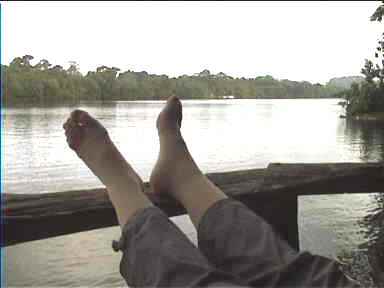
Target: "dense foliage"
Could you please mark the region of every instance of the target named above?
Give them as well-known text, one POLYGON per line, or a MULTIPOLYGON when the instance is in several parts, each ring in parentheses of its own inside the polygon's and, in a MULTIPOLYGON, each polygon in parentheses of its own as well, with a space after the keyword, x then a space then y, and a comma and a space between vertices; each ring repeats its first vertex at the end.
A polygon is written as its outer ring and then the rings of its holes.
POLYGON ((155 75, 142 72, 127 71, 121 72, 119 68, 102 66, 83 75, 79 71, 77 63, 71 61, 68 69, 64 69, 62 66, 50 64, 47 60, 43 59, 32 65, 33 56, 27 55, 15 58, 8 66, 1 66, 4 80, 3 88, 5 92, 4 104, 22 103, 77 102, 81 100, 156 100, 165 99, 171 95, 176 95, 183 99, 204 99, 221 98, 225 96, 233 96, 237 98, 320 98, 331 97, 341 89, 331 85, 312 84, 306 81, 300 82, 285 80, 278 80, 268 75, 250 79, 242 78, 234 78, 223 73, 211 74, 208 69, 191 76, 185 75, 175 78, 171 78, 165 75, 155 75))
MULTIPOLYGON (((347 115, 355 115, 376 112, 384 112, 384 34, 383 32, 377 44, 375 55, 376 60, 374 62, 370 60, 365 60, 365 64, 361 71, 365 78, 365 81, 359 84, 358 83, 354 83, 349 90, 343 93, 346 100, 346 109, 347 115)), ((370 19, 372 21, 376 21, 381 22, 384 14, 384 2, 380 5, 373 14, 370 19)))

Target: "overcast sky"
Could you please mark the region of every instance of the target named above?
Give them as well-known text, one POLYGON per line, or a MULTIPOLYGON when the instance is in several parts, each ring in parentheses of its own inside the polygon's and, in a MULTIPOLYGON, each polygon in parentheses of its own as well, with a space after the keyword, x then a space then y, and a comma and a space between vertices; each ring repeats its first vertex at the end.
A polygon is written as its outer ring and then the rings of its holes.
POLYGON ((100 65, 115 66, 124 70, 145 71, 152 73, 176 76, 195 73, 207 68, 213 73, 223 72, 236 77, 252 77, 269 74, 279 79, 304 80, 323 83, 336 76, 359 75, 365 58, 372 58, 378 37, 382 31, 383 24, 370 22, 369 17, 380 3, 379 1, 365 2, 156 2, 18 2, 2 2, 2 41, 3 57, 2 62, 8 64, 14 57, 31 54, 37 59, 47 58, 51 63, 68 67, 68 61, 77 61, 83 73, 93 69, 100 65))

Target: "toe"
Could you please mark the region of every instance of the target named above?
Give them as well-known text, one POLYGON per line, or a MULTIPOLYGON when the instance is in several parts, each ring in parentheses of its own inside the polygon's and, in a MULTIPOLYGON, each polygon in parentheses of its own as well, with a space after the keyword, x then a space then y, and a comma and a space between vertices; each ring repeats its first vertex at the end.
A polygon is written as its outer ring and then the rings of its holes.
POLYGON ((73 127, 77 126, 77 124, 72 118, 68 118, 66 122, 63 125, 64 130, 67 130, 73 127))
POLYGON ((168 96, 167 102, 170 102, 179 101, 179 98, 176 96, 170 96, 169 98, 168 96))
POLYGON ((182 106, 181 102, 178 97, 174 96, 172 96, 168 98, 167 103, 168 109, 171 111, 169 111, 173 119, 176 119, 178 125, 181 127, 182 117, 182 106))
POLYGON ((83 133, 82 132, 82 127, 78 126, 77 126, 69 128, 66 132, 67 140, 67 142, 70 148, 76 151, 79 149, 81 142, 83 133))
POLYGON ((64 123, 62 127, 63 127, 64 130, 67 130, 69 127, 69 123, 71 119, 69 118, 68 118, 65 123, 64 123))
POLYGON ((169 105, 175 109, 180 109, 181 107, 181 102, 179 98, 175 96, 172 96, 167 99, 167 105, 169 105))
POLYGON ((88 112, 78 109, 76 109, 72 111, 70 115, 70 118, 76 122, 78 122, 80 118, 81 115, 85 113, 86 113, 88 112))
POLYGON ((157 119, 156 125, 159 131, 164 130, 173 130, 181 128, 182 114, 182 106, 180 101, 176 96, 172 96, 167 99, 167 102, 163 109, 160 113, 158 118, 157 119))
POLYGON ((86 125, 91 123, 96 122, 96 120, 90 116, 88 112, 78 109, 77 109, 71 112, 71 119, 76 123, 80 125, 86 125))
POLYGON ((95 119, 90 116, 87 112, 82 110, 76 109, 71 112, 70 116, 67 120, 63 125, 63 126, 69 147, 77 152, 79 156, 79 148, 82 143, 91 141, 99 141, 100 137, 107 137, 108 134, 105 128, 95 119))

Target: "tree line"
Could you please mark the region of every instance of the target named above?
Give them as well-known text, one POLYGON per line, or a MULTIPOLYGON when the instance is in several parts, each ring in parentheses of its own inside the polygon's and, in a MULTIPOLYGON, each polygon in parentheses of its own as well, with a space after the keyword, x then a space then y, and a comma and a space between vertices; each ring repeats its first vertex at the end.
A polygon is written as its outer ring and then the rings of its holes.
MULTIPOLYGON (((366 59, 365 64, 361 71, 365 79, 362 83, 354 83, 349 90, 342 91, 340 95, 346 99, 346 112, 348 116, 353 116, 368 113, 384 112, 384 33, 382 33, 376 47, 374 56, 376 60, 373 61, 366 59)), ((382 3, 375 11, 370 18, 371 21, 376 21, 381 22, 384 15, 384 0, 382 3)))
POLYGON ((3 89, 3 104, 26 103, 76 102, 87 100, 109 101, 114 100, 162 100, 174 94, 182 99, 216 99, 225 96, 233 96, 237 98, 325 98, 333 97, 341 89, 332 85, 313 84, 306 81, 301 82, 286 80, 278 80, 269 75, 252 78, 235 78, 222 73, 212 75, 208 69, 193 75, 185 75, 171 78, 166 75, 156 75, 145 72, 123 71, 116 67, 100 66, 94 71, 90 71, 84 75, 79 72, 79 65, 75 62, 70 62, 67 70, 59 65, 52 65, 48 60, 43 59, 32 65, 33 56, 29 55, 15 58, 9 65, 2 65, 3 89))

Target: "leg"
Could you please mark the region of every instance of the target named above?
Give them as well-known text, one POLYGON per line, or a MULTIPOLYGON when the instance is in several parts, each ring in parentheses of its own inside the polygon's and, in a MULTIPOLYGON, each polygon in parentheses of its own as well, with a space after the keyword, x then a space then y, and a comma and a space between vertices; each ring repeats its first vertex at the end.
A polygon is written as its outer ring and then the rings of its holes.
POLYGON ((76 109, 64 125, 67 140, 69 145, 93 172, 105 185, 117 215, 119 223, 123 231, 121 239, 118 243, 114 245, 114 250, 123 250, 123 255, 119 270, 129 286, 148 286, 152 287, 169 286, 189 287, 226 285, 236 287, 236 280, 233 276, 220 271, 211 265, 201 253, 173 223, 158 208, 154 207, 142 191, 142 181, 120 153, 109 137, 105 128, 87 113, 76 109))
POLYGON ((180 131, 182 116, 182 109, 180 101, 176 98, 170 98, 165 107, 158 117, 157 124, 160 141, 160 152, 158 160, 150 179, 155 193, 169 193, 181 203, 187 210, 193 223, 198 231, 199 247, 210 262, 220 269, 237 276, 248 285, 269 287, 274 286, 332 286, 348 284, 352 285, 337 268, 335 263, 325 258, 311 255, 307 253, 299 254, 295 251, 273 231, 271 226, 243 205, 227 198, 223 192, 206 178, 197 166, 187 148, 180 131))
POLYGON ((219 269, 232 273, 242 279, 246 280, 247 285, 257 287, 360 287, 356 282, 346 277, 341 270, 338 263, 330 259, 305 252, 298 252, 292 248, 273 231, 272 227, 252 211, 239 202, 227 199, 219 202, 209 209, 200 222, 198 233, 199 246, 204 255, 219 269))
POLYGON ((150 287, 193 287, 214 286, 237 287, 240 282, 232 275, 218 269, 208 262, 205 256, 201 253, 166 215, 158 207, 149 207, 137 213, 133 217, 124 228, 122 237, 119 242, 114 245, 114 251, 122 250, 123 254, 122 260, 120 264, 120 272, 129 286, 150 287))
POLYGON ((201 218, 210 207, 219 200, 225 199, 228 197, 207 178, 200 170, 194 161, 188 150, 180 131, 182 116, 182 109, 180 101, 175 97, 171 97, 157 119, 157 125, 160 142, 160 151, 158 160, 150 176, 150 183, 155 193, 168 193, 178 200, 186 209, 195 227, 197 228, 201 218))
POLYGON ((123 227, 130 217, 138 211, 152 205, 146 196, 142 193, 142 181, 136 173, 120 153, 110 138, 106 130, 97 120, 93 118, 86 112, 79 110, 74 110, 67 122, 63 125, 67 139, 69 145, 107 188, 109 197, 115 209, 120 226, 123 227))

